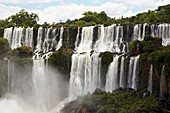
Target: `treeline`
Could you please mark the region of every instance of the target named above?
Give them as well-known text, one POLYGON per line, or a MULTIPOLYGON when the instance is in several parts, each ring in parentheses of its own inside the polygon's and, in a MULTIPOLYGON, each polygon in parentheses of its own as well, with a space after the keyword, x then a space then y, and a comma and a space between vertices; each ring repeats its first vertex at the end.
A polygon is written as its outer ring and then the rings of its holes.
POLYGON ((10 16, 7 18, 3 20, 0 20, 0 27, 5 27, 20 26, 25 27, 32 26, 36 25, 38 20, 39 20, 39 18, 37 14, 33 13, 29 13, 23 9, 22 10, 15 14, 10 16))
POLYGON ((82 15, 84 15, 82 18, 73 20, 73 21, 68 20, 67 19, 66 24, 71 24, 80 25, 87 25, 91 24, 92 25, 99 24, 103 24, 107 26, 108 25, 115 24, 139 24, 146 23, 150 24, 163 23, 170 23, 170 3, 169 5, 161 6, 157 7, 159 8, 153 11, 150 10, 147 12, 140 13, 135 16, 123 18, 123 15, 120 19, 110 18, 103 10, 101 13, 93 12, 86 12, 82 15))
POLYGON ((68 19, 66 22, 62 22, 50 24, 47 23, 49 22, 43 22, 45 23, 41 25, 37 24, 37 22, 39 19, 38 15, 34 13, 29 13, 26 11, 24 9, 14 15, 11 16, 4 20, 0 20, 0 27, 5 27, 18 26, 22 26, 26 27, 31 26, 37 27, 41 26, 46 27, 58 27, 62 26, 60 25, 69 27, 78 26, 89 26, 99 24, 103 24, 106 26, 113 24, 139 24, 146 23, 150 24, 163 23, 170 23, 170 4, 163 6, 159 6, 156 10, 152 11, 150 10, 147 12, 140 13, 135 16, 129 17, 124 18, 123 16, 119 19, 109 17, 104 11, 100 12, 101 13, 93 12, 89 11, 82 14, 84 16, 80 18, 73 20, 68 19))
POLYGON ((127 24, 131 23, 133 24, 146 23, 150 24, 163 23, 170 23, 170 4, 163 6, 159 6, 158 9, 157 9, 153 11, 150 10, 147 12, 140 13, 135 16, 124 18, 115 20, 115 23, 120 23, 127 24))

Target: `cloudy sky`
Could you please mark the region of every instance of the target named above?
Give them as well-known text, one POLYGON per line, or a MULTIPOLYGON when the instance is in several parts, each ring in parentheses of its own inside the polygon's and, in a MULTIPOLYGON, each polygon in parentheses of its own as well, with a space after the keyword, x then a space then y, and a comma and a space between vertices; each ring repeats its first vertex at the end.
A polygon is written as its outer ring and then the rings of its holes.
POLYGON ((137 13, 155 9, 159 6, 163 5, 170 4, 170 0, 0 0, 0 19, 4 19, 13 14, 20 11, 22 9, 26 9, 26 11, 36 13, 39 15, 40 19, 39 23, 47 22, 49 23, 56 22, 56 23, 60 21, 60 20, 65 21, 68 19, 75 19, 81 17, 83 12, 88 11, 97 11, 95 12, 105 11, 109 16, 118 18, 122 16, 122 14, 125 18, 127 16, 131 16, 137 14, 137 13))

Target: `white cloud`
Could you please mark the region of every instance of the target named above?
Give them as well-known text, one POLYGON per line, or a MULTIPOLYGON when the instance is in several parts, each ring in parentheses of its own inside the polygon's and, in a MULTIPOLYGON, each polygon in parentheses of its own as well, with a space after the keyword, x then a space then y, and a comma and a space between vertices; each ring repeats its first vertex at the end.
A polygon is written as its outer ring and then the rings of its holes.
MULTIPOLYGON (((65 21, 68 19, 72 19, 80 18, 85 11, 97 11, 95 12, 105 11, 109 16, 114 17, 118 17, 116 18, 123 16, 125 17, 135 15, 140 12, 146 11, 150 9, 151 10, 156 9, 158 6, 163 5, 170 3, 170 0, 156 0, 158 1, 152 0, 129 0, 122 0, 122 2, 117 2, 114 0, 111 2, 107 2, 98 6, 89 6, 81 4, 79 5, 75 3, 63 4, 62 4, 55 6, 50 6, 41 10, 30 10, 26 9, 27 11, 36 13, 39 15, 40 19, 40 23, 48 22, 49 23, 55 22, 59 22, 60 20, 65 21)), ((10 6, 6 6, 1 4, 0 7, 0 12, 4 12, 2 13, 0 13, 0 17, 3 18, 5 18, 19 11, 22 8, 10 6)), ((52 0, 41 0, 42 1, 54 1, 52 0)), ((22 1, 20 0, 12 0, 15 1, 22 1)), ((35 0, 31 0, 32 2, 35 1, 35 0)), ((39 0, 36 0, 38 2, 39 0)))
POLYGON ((41 23, 45 22, 46 21, 51 23, 52 22, 59 22, 59 20, 66 21, 68 19, 73 19, 80 18, 84 12, 89 11, 95 11, 97 12, 106 11, 107 14, 113 17, 117 17, 121 14, 127 10, 127 7, 122 4, 116 3, 107 2, 99 6, 86 6, 82 4, 80 5, 73 3, 69 4, 65 4, 57 6, 52 6, 47 8, 42 11, 35 11, 39 14, 41 23))
POLYGON ((156 8, 161 5, 165 5, 169 3, 170 3, 170 0, 124 0, 123 2, 122 0, 122 4, 123 4, 127 6, 131 9, 135 9, 139 11, 144 11, 157 9, 156 8))
POLYGON ((12 15, 21 10, 21 8, 12 6, 8 6, 1 4, 0 5, 0 13, 1 11, 0 15, 0 19, 4 19, 10 16, 11 15, 12 15))
MULTIPOLYGON (((25 0, 24 3, 47 3, 52 2, 61 1, 63 0, 25 0)), ((19 3, 23 3, 23 0, 0 0, 0 2, 5 3, 14 3, 18 4, 19 3)))

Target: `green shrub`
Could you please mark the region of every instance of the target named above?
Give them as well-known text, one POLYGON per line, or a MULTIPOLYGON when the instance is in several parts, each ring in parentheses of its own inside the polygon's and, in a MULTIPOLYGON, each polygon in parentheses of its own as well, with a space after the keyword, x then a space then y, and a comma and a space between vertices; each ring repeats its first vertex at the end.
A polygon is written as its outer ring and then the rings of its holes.
POLYGON ((7 39, 3 38, 0 38, 0 56, 1 58, 5 56, 6 55, 8 55, 6 54, 10 51, 10 47, 7 39))
POLYGON ((53 52, 53 53, 49 58, 49 63, 54 64, 52 65, 58 66, 63 69, 69 70, 71 63, 71 59, 72 53, 73 55, 72 49, 69 48, 69 49, 62 48, 57 51, 53 52))
POLYGON ((132 41, 132 42, 129 46, 128 48, 131 55, 136 55, 141 53, 141 42, 139 40, 136 40, 132 41))
POLYGON ((23 46, 19 47, 13 50, 12 52, 14 56, 19 57, 32 57, 33 52, 31 48, 26 46, 23 46))

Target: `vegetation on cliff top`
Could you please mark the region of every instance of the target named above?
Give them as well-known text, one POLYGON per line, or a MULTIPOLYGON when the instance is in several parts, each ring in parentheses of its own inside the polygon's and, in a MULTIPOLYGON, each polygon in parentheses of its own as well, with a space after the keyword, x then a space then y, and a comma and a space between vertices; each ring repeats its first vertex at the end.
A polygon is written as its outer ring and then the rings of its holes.
POLYGON ((129 17, 125 17, 125 19, 122 15, 122 17, 118 19, 109 17, 106 13, 107 12, 103 11, 99 12, 100 13, 88 11, 82 14, 84 16, 80 18, 72 20, 68 19, 66 22, 62 22, 55 24, 54 23, 52 24, 51 25, 46 22, 45 21, 43 25, 36 24, 39 19, 37 14, 33 13, 29 13, 23 9, 20 12, 13 15, 4 20, 0 20, 0 26, 3 27, 18 26, 22 26, 26 27, 31 26, 40 27, 38 26, 47 27, 53 27, 68 26, 66 27, 89 26, 99 24, 103 24, 107 26, 113 24, 133 24, 146 23, 150 24, 163 23, 170 23, 170 4, 164 6, 160 6, 155 10, 154 11, 148 10, 148 12, 146 12, 140 13, 135 16, 129 17))
POLYGON ((19 26, 25 26, 23 27, 32 26, 36 24, 37 24, 37 22, 39 19, 38 15, 34 13, 29 13, 23 9, 22 10, 15 14, 10 16, 6 19, 4 20, 0 20, 0 26, 3 27, 19 26))

